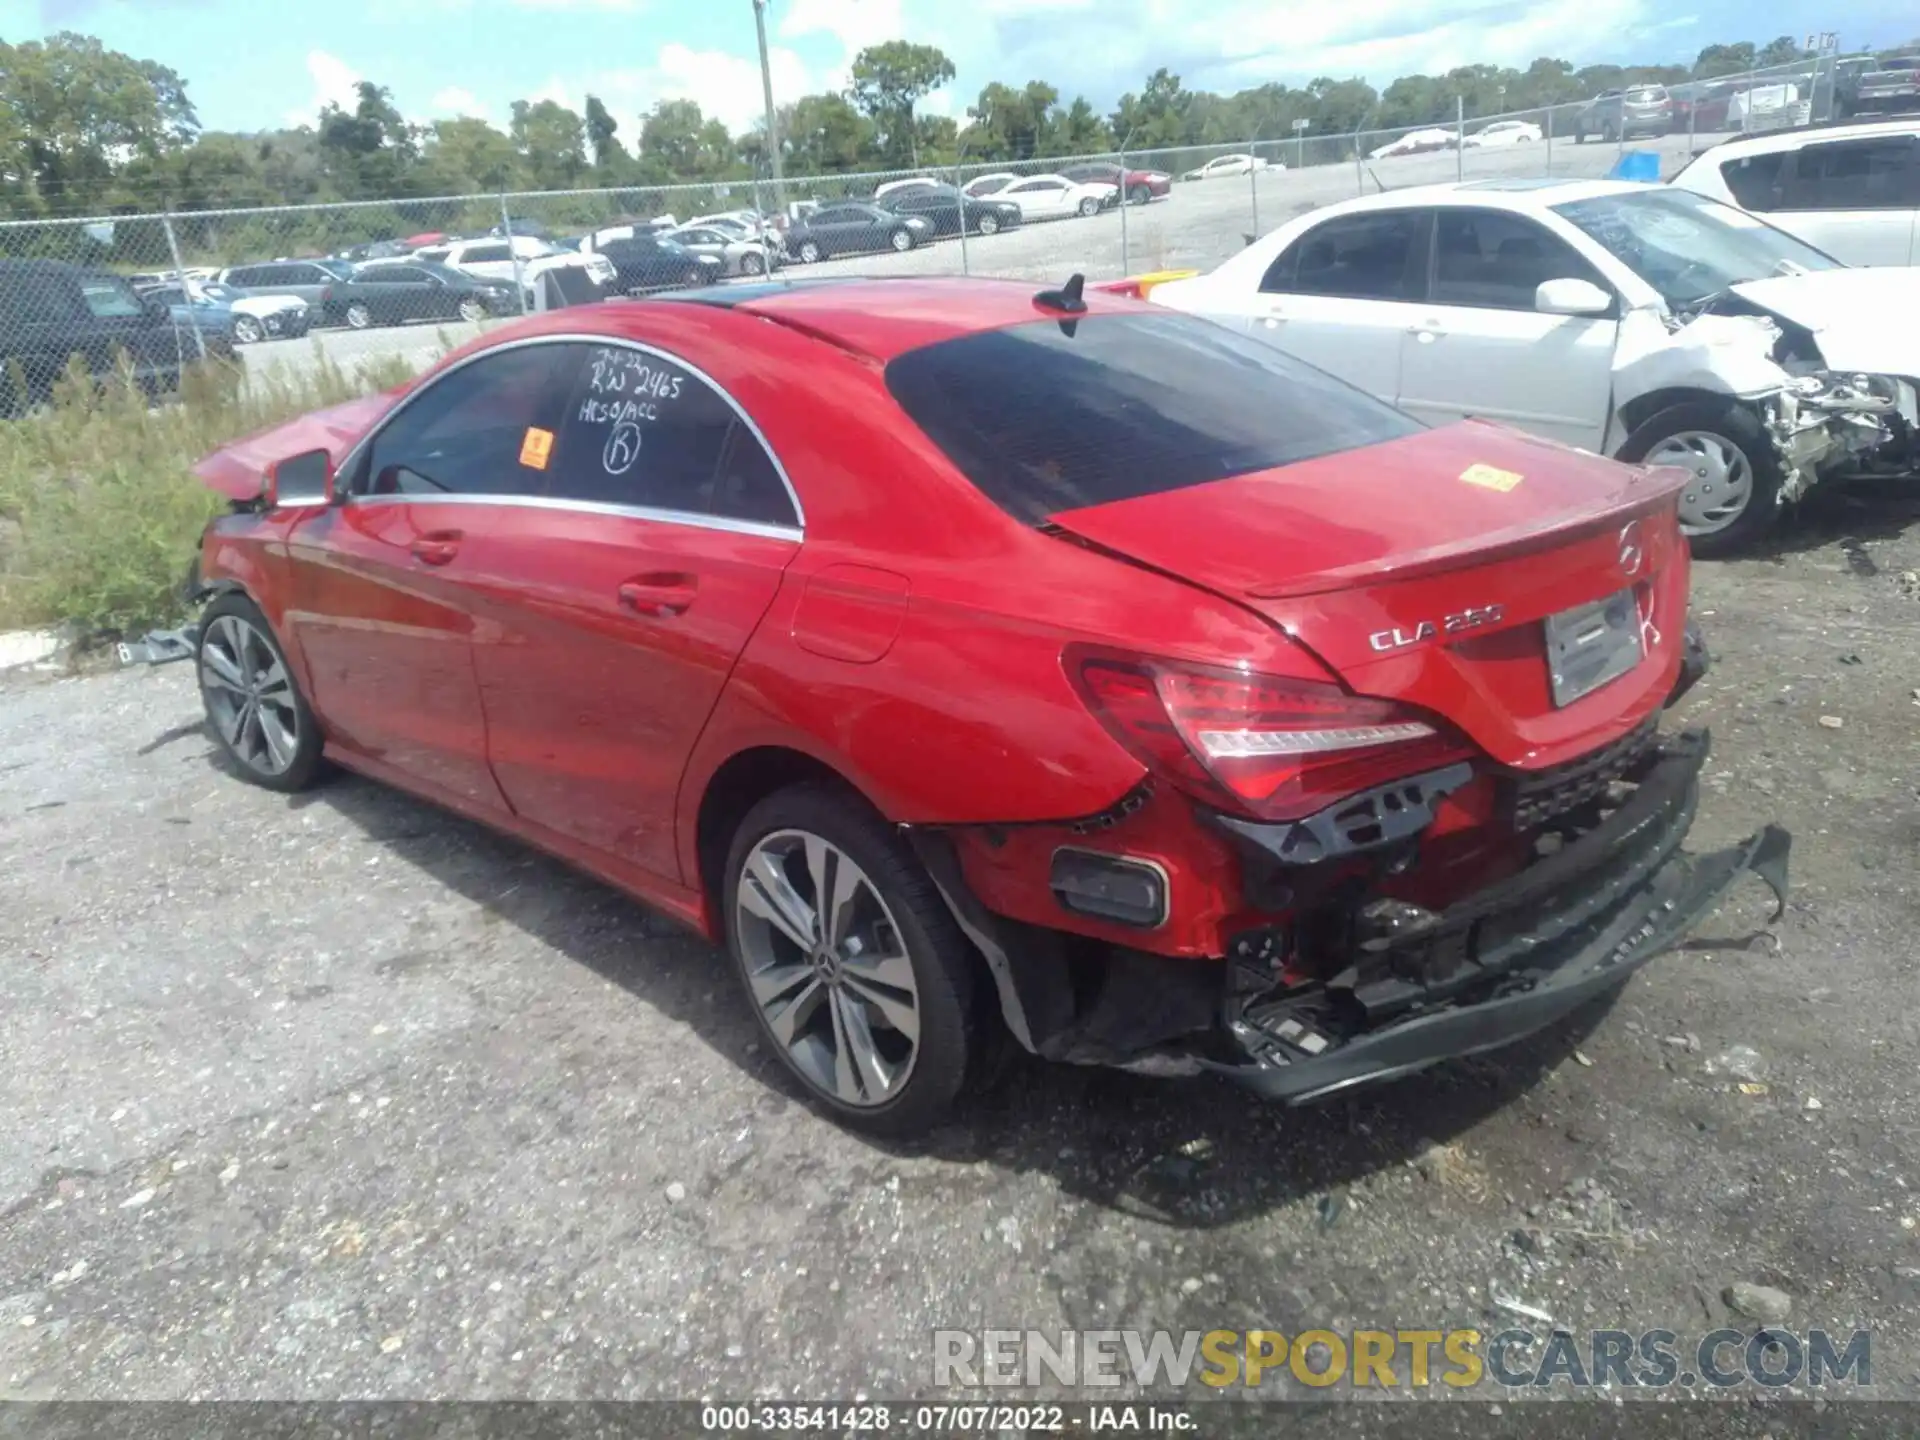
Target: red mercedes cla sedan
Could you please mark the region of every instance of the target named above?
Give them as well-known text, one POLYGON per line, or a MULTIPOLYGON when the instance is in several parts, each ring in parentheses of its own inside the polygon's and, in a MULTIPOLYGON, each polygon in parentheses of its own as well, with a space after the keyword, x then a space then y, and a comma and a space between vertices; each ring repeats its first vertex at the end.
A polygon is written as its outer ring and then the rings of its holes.
POLYGON ((1477 422, 1433 430, 1253 340, 1116 295, 1083 293, 1078 278, 1059 290, 955 278, 767 283, 556 312, 494 331, 400 390, 317 414, 210 456, 199 472, 236 502, 204 535, 198 674, 212 728, 247 775, 278 790, 308 785, 328 759, 523 838, 594 873, 724 945, 770 1042, 818 1103, 849 1123, 899 1133, 927 1128, 954 1103, 999 1031, 1041 1057, 1167 1073, 1215 1072, 1295 1102, 1507 1043, 1612 988, 1679 937, 1744 869, 1783 885, 1787 836, 1771 827, 1723 853, 1685 855, 1707 736, 1660 733, 1660 713, 1706 663, 1687 618, 1688 555, 1675 523, 1680 474, 1632 468, 1477 422))

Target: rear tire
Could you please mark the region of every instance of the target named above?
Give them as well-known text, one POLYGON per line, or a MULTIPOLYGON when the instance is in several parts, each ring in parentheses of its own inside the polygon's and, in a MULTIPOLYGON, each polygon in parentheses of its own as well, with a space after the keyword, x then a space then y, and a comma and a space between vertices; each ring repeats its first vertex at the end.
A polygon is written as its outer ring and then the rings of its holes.
POLYGON ((203 613, 195 664, 209 727, 228 758, 248 780, 270 790, 289 793, 305 789, 320 773, 324 740, 294 672, 262 612, 245 594, 230 592, 215 599, 203 613))
POLYGON ((1151 189, 1146 185, 1140 184, 1135 186, 1128 192, 1128 198, 1133 204, 1143 206, 1149 204, 1153 198, 1151 189))
POLYGON ((345 314, 346 323, 351 329, 368 329, 372 322, 372 316, 369 307, 361 302, 353 302, 346 307, 345 314))
POLYGON ((1689 470, 1693 481, 1681 495, 1681 525, 1694 555, 1704 558, 1724 556, 1751 546, 1775 524, 1783 507, 1784 470, 1764 427, 1752 413, 1732 402, 1693 401, 1673 406, 1650 417, 1629 436, 1615 457, 1627 463, 1672 465, 1689 470))
POLYGON ((848 1127, 896 1137, 923 1134, 945 1119, 985 1055, 975 1023, 977 959, 932 881, 894 829, 857 796, 837 788, 806 784, 777 792, 751 809, 734 836, 726 863, 721 910, 729 952, 766 1041, 818 1107, 848 1127), (817 917, 832 912, 824 935, 817 917), (818 904, 822 890, 840 903, 818 904))

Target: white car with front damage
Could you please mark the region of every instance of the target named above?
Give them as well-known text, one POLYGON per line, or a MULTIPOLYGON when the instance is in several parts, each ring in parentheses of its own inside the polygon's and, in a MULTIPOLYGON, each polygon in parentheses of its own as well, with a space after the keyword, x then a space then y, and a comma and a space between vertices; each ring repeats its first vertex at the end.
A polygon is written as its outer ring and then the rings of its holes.
POLYGON ((1680 513, 1697 554, 1722 553, 1753 541, 1787 505, 1823 480, 1859 475, 1912 475, 1919 463, 1920 334, 1899 319, 1920 313, 1920 270, 1854 270, 1742 211, 1682 190, 1621 182, 1506 180, 1388 191, 1295 218, 1208 274, 1155 281, 1149 299, 1242 329, 1434 424, 1478 416, 1628 462, 1680 466, 1693 474, 1680 513))

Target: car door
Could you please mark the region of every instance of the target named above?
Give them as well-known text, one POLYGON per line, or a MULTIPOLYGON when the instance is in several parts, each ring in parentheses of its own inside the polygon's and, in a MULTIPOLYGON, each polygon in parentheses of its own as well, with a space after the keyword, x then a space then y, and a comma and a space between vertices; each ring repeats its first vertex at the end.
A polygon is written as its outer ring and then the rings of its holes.
POLYGON ((1047 219, 1058 218, 1066 214, 1066 185, 1053 177, 1040 177, 1021 182, 1010 188, 1005 197, 1018 203, 1024 219, 1047 219))
POLYGON ((402 323, 412 320, 450 318, 455 310, 449 300, 450 290, 437 276, 417 266, 402 265, 391 268, 378 295, 389 323, 402 323))
POLYGON ((637 344, 605 342, 566 362, 575 372, 538 503, 469 524, 461 553, 445 575, 469 589, 476 626, 475 660, 486 716, 492 770, 517 815, 617 863, 680 880, 673 821, 680 774, 744 646, 767 609, 800 542, 800 514, 792 493, 754 426, 708 378, 670 355, 637 344))
POLYGON ((1250 334, 1335 375, 1391 404, 1399 394, 1402 341, 1424 314, 1416 301, 1423 292, 1429 211, 1411 208, 1367 211, 1335 217, 1302 234, 1271 264, 1238 320, 1250 334))
POLYGON ((93 375, 110 375, 124 353, 140 378, 160 387, 173 388, 183 359, 194 358, 186 352, 191 343, 176 330, 171 315, 163 307, 146 304, 122 277, 102 271, 81 272, 79 284, 86 315, 83 322, 87 363, 93 375))
POLYGON ((1498 210, 1442 206, 1433 211, 1428 298, 1402 338, 1398 406, 1433 425, 1473 416, 1497 421, 1597 452, 1602 448, 1612 391, 1612 363, 1618 332, 1617 310, 1593 317, 1544 314, 1535 309, 1536 287, 1549 280, 1577 277, 1611 293, 1611 286, 1571 245, 1528 216, 1498 210))
POLYGON ((1913 131, 1885 133, 1853 139, 1809 143, 1799 148, 1783 170, 1767 216, 1772 222, 1852 266, 1905 265, 1915 263, 1915 214, 1920 211, 1920 126, 1913 131))
POLYGON ((308 669, 311 699, 331 739, 423 792, 483 811, 506 808, 487 761, 484 716, 474 658, 474 620, 468 592, 456 582, 466 537, 525 514, 512 506, 545 490, 544 452, 527 437, 554 434, 571 377, 562 348, 519 347, 484 354, 433 379, 382 423, 341 470, 346 500, 298 524, 288 542, 293 602, 287 618, 308 669))

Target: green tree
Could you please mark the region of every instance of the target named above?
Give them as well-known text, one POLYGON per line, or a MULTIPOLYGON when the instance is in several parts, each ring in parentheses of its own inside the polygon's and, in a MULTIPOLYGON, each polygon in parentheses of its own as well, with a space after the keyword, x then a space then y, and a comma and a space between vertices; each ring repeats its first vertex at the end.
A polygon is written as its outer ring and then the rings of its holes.
POLYGON ((1756 57, 1757 64, 1762 67, 1780 67, 1790 65, 1805 58, 1807 53, 1800 44, 1788 36, 1782 35, 1775 38, 1760 49, 1756 57))
POLYGON ((874 124, 884 163, 899 167, 916 163, 918 133, 914 121, 915 103, 954 78, 955 70, 951 60, 936 47, 896 40, 862 50, 854 59, 851 69, 850 99, 874 124))
POLYGON ((1757 64, 1756 46, 1751 42, 1744 41, 1733 44, 1715 44, 1704 47, 1699 53, 1692 68, 1693 78, 1710 78, 1752 70, 1757 64))
POLYGON ((63 31, 47 39, 14 46, 0 43, 0 172, 32 209, 73 212, 108 203, 119 170, 136 161, 151 162, 190 143, 200 127, 181 78, 165 67, 108 49, 96 38, 63 31))
POLYGON ((1112 130, 1120 143, 1134 149, 1171 147, 1193 143, 1188 124, 1194 96, 1183 88, 1179 77, 1162 66, 1148 77, 1143 93, 1137 97, 1130 92, 1122 96, 1111 119, 1112 130))
POLYGON ((996 82, 986 85, 967 112, 971 122, 965 134, 967 156, 984 160, 1023 160, 1050 153, 1062 153, 1053 144, 1058 118, 1054 114, 1059 98, 1057 89, 1041 81, 1030 81, 1021 90, 996 82))
POLYGON ((832 173, 856 170, 877 159, 874 124, 839 93, 806 95, 778 115, 787 168, 796 173, 832 173))
POLYGON ((509 137, 522 158, 527 179, 533 188, 554 189, 578 187, 587 168, 586 129, 581 116, 554 100, 543 100, 533 104, 523 100, 512 103, 509 137))
POLYGON ((631 167, 631 158, 621 141, 617 138, 618 123, 597 96, 589 95, 586 99, 584 123, 588 150, 595 168, 618 181, 631 167))
POLYGON ((1062 119, 1058 130, 1062 154, 1084 154, 1097 153, 1108 149, 1112 143, 1112 136, 1105 121, 1084 97, 1076 97, 1062 119))
POLYGON ((448 183, 432 187, 454 193, 474 191, 498 192, 519 187, 522 181, 521 156, 513 140, 482 119, 465 116, 436 121, 432 127, 432 137, 424 150, 424 159, 436 165, 448 183))
POLYGON ((358 83, 356 107, 350 112, 331 102, 321 113, 317 130, 322 161, 326 174, 340 194, 348 198, 388 198, 409 193, 408 176, 419 155, 416 137, 392 102, 390 90, 367 80, 358 83))

